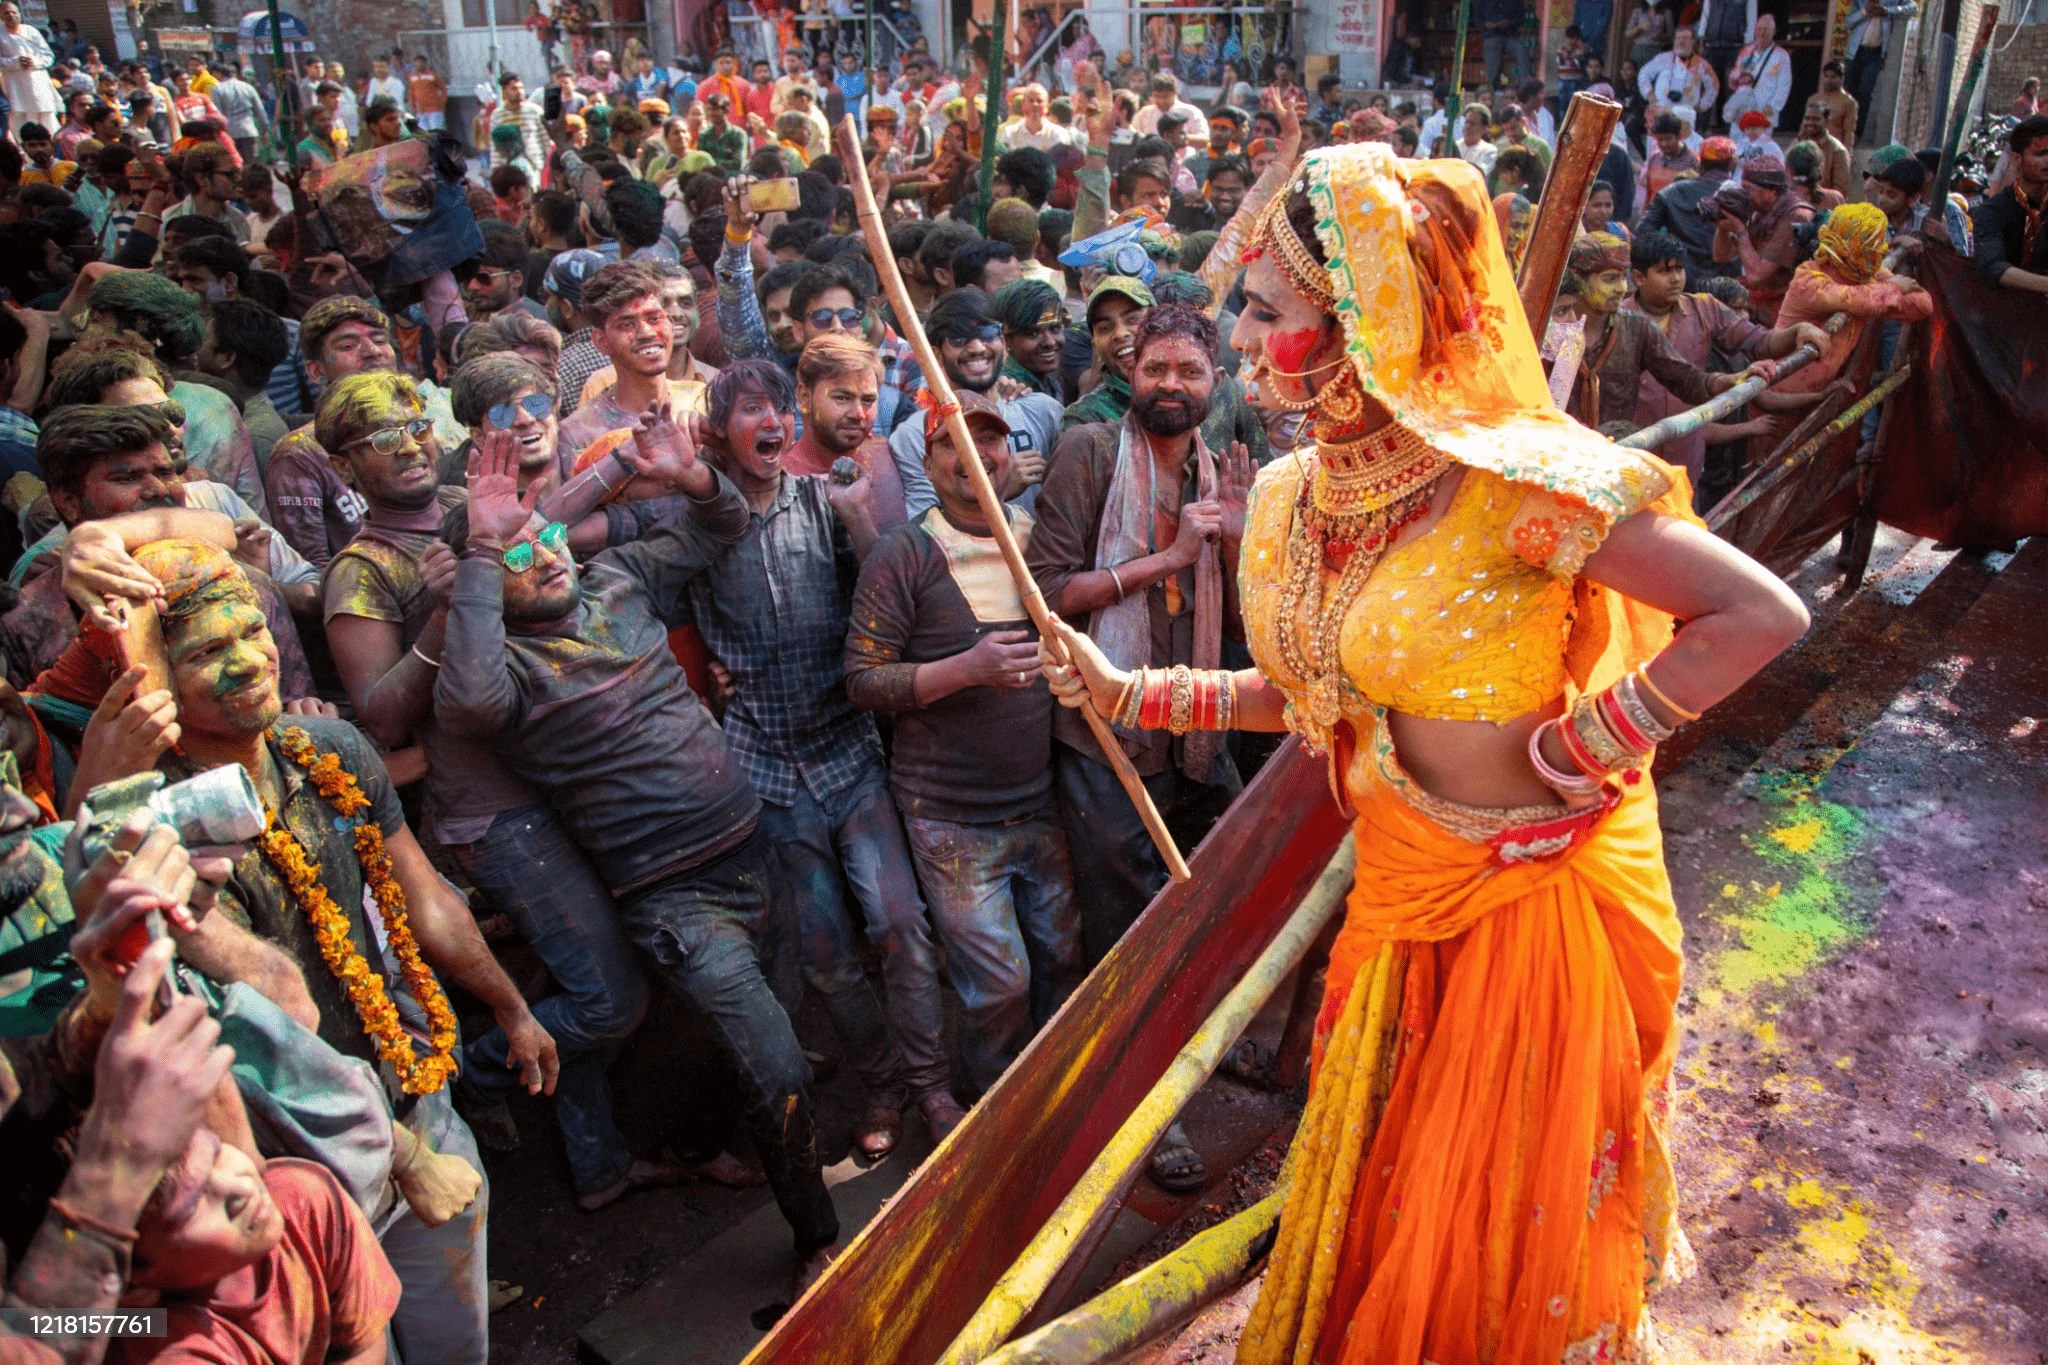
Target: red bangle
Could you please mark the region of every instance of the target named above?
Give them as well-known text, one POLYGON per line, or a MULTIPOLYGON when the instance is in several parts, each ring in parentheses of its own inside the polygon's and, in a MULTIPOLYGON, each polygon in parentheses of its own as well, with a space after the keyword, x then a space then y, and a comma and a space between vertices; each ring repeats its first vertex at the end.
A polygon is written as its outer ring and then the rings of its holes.
POLYGON ((1624 713, 1612 688, 1596 697, 1596 708, 1600 717, 1619 741, 1640 756, 1646 756, 1655 749, 1655 743, 1642 733, 1624 713))
POLYGON ((1140 706, 1140 729, 1166 729, 1169 723, 1171 704, 1170 678, 1166 670, 1145 669, 1144 673, 1145 681, 1144 699, 1140 706))
POLYGON ((1558 724, 1557 732, 1560 743, 1572 764, 1588 777, 1604 777, 1608 770, 1596 760, 1568 720, 1558 724))

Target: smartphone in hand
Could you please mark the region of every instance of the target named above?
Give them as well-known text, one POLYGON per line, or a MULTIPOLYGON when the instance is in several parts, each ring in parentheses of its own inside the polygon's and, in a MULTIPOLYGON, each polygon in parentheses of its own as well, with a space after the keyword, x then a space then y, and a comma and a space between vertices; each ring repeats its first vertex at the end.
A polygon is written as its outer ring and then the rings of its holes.
POLYGON ((543 110, 545 122, 552 123, 559 121, 563 115, 563 95, 559 86, 551 84, 545 88, 543 96, 543 110))

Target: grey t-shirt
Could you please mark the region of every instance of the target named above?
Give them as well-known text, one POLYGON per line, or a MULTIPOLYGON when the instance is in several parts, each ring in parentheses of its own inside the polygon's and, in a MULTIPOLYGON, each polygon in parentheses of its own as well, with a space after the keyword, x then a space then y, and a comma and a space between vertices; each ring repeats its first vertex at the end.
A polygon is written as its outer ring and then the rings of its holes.
MULTIPOLYGON (((1028 450, 1038 451, 1046 460, 1048 468, 1060 430, 1063 409, 1056 399, 1032 392, 1013 400, 999 400, 999 410, 1011 429, 1010 446, 1013 455, 1028 450)), ((903 484, 907 514, 913 524, 938 503, 923 465, 926 448, 924 421, 914 418, 899 425, 888 440, 903 484)), ((1033 485, 1012 501, 1028 510, 1035 503, 1038 485, 1033 485)))

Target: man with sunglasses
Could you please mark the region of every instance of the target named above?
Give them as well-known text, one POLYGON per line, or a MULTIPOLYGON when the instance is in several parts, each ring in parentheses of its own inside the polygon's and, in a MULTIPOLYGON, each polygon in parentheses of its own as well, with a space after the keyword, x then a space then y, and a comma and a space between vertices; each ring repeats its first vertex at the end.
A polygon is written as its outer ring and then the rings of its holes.
POLYGON ((546 321, 546 309, 525 295, 526 271, 529 249, 523 232, 505 223, 487 222, 483 224, 483 251, 455 272, 462 280, 465 307, 471 322, 479 322, 508 310, 522 311, 539 320, 546 321))
MULTIPOLYGON (((803 1280, 822 1272, 839 1229, 821 1173, 809 1097, 809 1070, 789 1018, 767 985, 761 962, 779 878, 748 775, 669 650, 667 625, 688 583, 749 527, 748 508, 732 484, 703 462, 674 421, 652 419, 635 433, 636 447, 682 497, 684 510, 641 540, 603 551, 580 567, 568 552, 566 527, 540 510, 540 486, 519 491, 514 439, 508 430, 480 434, 469 472, 469 502, 444 522, 443 537, 458 556, 434 691, 437 724, 499 747, 508 765, 540 791, 608 887, 627 932, 671 988, 700 1006, 742 1083, 745 1118, 778 1203, 793 1232, 803 1280)), ((719 391, 741 387, 728 371, 713 387, 713 425, 723 425, 719 391)))
MULTIPOLYGON (((975 288, 958 288, 938 298, 924 321, 926 333, 955 392, 989 394, 1008 427, 1011 456, 1004 494, 1028 509, 1045 474, 1047 460, 1059 433, 1062 411, 1059 401, 1039 392, 1027 392, 1010 399, 994 392, 1006 354, 1003 326, 994 313, 990 296, 975 288)), ((938 502, 925 469, 925 430, 922 422, 904 422, 891 436, 890 445, 905 492, 907 515, 917 521, 938 502)))
MULTIPOLYGON (((844 257, 833 264, 807 264, 790 288, 789 307, 797 321, 798 350, 780 359, 793 371, 804 348, 822 336, 846 335, 875 346, 884 366, 884 379, 878 394, 871 431, 884 439, 916 410, 911 391, 906 392, 891 374, 891 357, 883 348, 883 342, 904 346, 868 305, 877 284, 871 269, 863 259, 844 257)), ((809 418, 800 413, 800 431, 809 418)))

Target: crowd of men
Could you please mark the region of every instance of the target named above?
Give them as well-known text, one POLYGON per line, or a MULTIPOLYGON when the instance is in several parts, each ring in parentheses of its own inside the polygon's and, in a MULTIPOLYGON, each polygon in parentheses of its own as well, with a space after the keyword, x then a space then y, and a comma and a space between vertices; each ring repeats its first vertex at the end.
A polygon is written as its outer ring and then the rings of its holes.
MULTIPOLYGON (((1231 349, 1245 199, 1328 141, 1446 149, 1491 176, 1504 240, 1518 252, 1549 169, 1557 111, 1538 80, 1449 124, 1405 99, 1300 89, 1283 59, 1256 103, 1196 102, 1169 72, 1076 64, 1073 89, 1008 89, 988 194, 979 183, 986 63, 948 70, 918 42, 872 75, 845 46, 803 41, 743 73, 729 48, 694 66, 573 46, 541 92, 508 72, 454 162, 479 247, 412 284, 341 250, 318 186, 336 158, 450 148, 440 77, 381 58, 363 86, 320 62, 282 113, 230 62, 171 72, 65 64, 0 1, 11 138, 0 142, 0 547, 12 572, 0 629, 0 1162, 17 1175, 0 1211, 9 1260, 0 1360, 96 1360, 105 1338, 36 1327, 37 1312, 166 1307, 169 1336, 113 1345, 127 1359, 486 1359, 485 1152, 519 1141, 508 1096, 546 1093, 582 1210, 692 1178, 768 1187, 792 1229, 797 1287, 825 1267, 840 1241, 813 1099, 820 1067, 844 1062, 864 1096, 850 1145, 879 1161, 915 1122, 946 1135, 1164 884, 1165 869, 1094 738, 1041 682, 1033 633, 970 476, 984 467, 1048 603, 1137 666, 1245 661, 1230 576, 1255 468, 1312 440, 1302 413, 1256 407, 1231 349), (621 1130, 607 1073, 664 986, 700 1015, 739 1094, 734 1150, 657 1155, 621 1130), (95 787, 152 772, 174 782, 231 764, 248 773, 269 821, 250 846, 189 850, 143 818, 66 871, 67 825, 95 787), (850 110, 910 303, 976 440, 958 449, 876 269, 831 129, 850 110), (529 999, 478 928, 508 920, 551 978, 529 999), (804 994, 823 1001, 832 1037, 798 1036, 804 994)), ((1686 408, 1809 343, 1825 361, 1664 455, 1692 470, 1704 506, 1840 375, 1854 341, 1819 327, 1833 311, 1888 325, 1927 315, 1913 254, 1960 246, 1920 155, 1884 147, 1851 184, 1854 103, 1816 95, 1788 151, 1771 139, 1784 102, 1761 19, 1722 110, 1736 135, 1698 136, 1712 100, 1645 66, 1646 146, 1619 135, 1591 197, 1552 333, 1560 403, 1617 434, 1686 408), (1883 212, 1884 268, 1814 262, 1814 227, 1850 200, 1883 212)), ((2048 293, 2048 117, 2014 121, 2004 162, 1965 211, 1986 283, 2048 293)), ((1264 750, 1154 731, 1121 740, 1170 826, 1191 843, 1235 795, 1264 750)), ((1209 1175, 1177 1129, 1152 1156, 1153 1178, 1184 1191, 1209 1175)))

